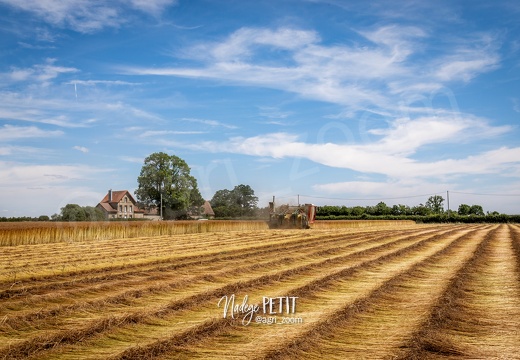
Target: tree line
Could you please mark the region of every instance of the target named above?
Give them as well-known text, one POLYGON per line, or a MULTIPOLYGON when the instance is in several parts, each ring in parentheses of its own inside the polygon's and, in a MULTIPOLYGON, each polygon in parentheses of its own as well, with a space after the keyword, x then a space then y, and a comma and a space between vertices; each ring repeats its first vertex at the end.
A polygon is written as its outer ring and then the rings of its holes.
POLYGON ((363 219, 412 220, 425 223, 430 222, 465 222, 469 223, 478 222, 498 223, 509 222, 520 222, 520 215, 511 215, 501 214, 495 211, 485 213, 481 205, 476 205, 460 204, 457 210, 446 210, 444 207, 444 197, 437 195, 429 197, 424 204, 420 204, 416 206, 411 206, 401 204, 390 206, 383 202, 379 202, 376 206, 356 206, 352 207, 342 206, 319 206, 317 212, 317 220, 346 220, 363 219))
MULTIPOLYGON (((403 205, 401 204, 389 206, 384 202, 380 202, 374 206, 356 206, 352 207, 342 206, 322 206, 318 208, 317 216, 331 216, 358 217, 363 215, 372 216, 427 216, 444 214, 466 216, 484 216, 485 214, 481 205, 473 205, 461 204, 457 211, 448 211, 444 209, 444 197, 437 195, 428 198, 425 204, 421 204, 414 206, 403 205)), ((497 211, 487 215, 498 215, 497 211)))
MULTIPOLYGON (((191 174, 191 169, 184 160, 174 155, 169 155, 163 152, 157 152, 146 157, 137 180, 138 186, 134 193, 140 208, 149 209, 159 209, 164 219, 187 219, 202 216, 202 206, 205 202, 199 191, 197 181, 191 174)), ((436 195, 428 198, 425 203, 415 206, 411 206, 401 204, 390 206, 381 201, 376 206, 319 206, 317 212, 317 219, 361 219, 365 218, 412 219, 419 221, 445 221, 454 221, 466 218, 481 219, 509 219, 507 215, 494 212, 485 214, 481 205, 460 204, 457 211, 444 209, 444 197, 436 195)), ((268 217, 269 207, 258 208, 258 199, 250 185, 239 184, 230 190, 226 189, 218 190, 209 201, 217 219, 256 218, 263 219, 268 217)), ((104 214, 100 209, 90 206, 81 206, 77 204, 68 204, 61 209, 60 214, 55 214, 50 217, 43 215, 38 218, 0 218, 0 221, 46 221, 50 220, 59 221, 98 221, 105 220, 104 214)))

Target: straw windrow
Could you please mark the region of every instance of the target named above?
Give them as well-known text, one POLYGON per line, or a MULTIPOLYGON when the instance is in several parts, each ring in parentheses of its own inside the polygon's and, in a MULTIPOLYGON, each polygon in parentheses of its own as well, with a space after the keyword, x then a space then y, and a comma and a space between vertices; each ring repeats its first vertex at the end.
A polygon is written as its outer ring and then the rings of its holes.
POLYGON ((401 229, 392 226, 338 229, 227 231, 104 240, 91 240, 5 247, 0 255, 0 358, 68 359, 227 358, 327 358, 331 359, 460 357, 473 358, 514 357, 513 349, 518 340, 520 297, 520 228, 516 225, 420 225, 401 229), (263 296, 298 296, 298 311, 294 316, 302 318, 303 323, 271 326, 259 324, 241 325, 239 319, 223 318, 217 303, 221 296, 234 293, 240 301, 246 293, 252 303, 258 303, 263 296))

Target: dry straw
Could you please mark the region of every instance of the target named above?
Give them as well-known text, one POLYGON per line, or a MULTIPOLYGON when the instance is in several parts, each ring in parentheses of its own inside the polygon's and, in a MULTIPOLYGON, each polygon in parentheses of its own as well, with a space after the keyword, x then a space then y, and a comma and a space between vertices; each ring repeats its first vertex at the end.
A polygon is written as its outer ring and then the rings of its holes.
POLYGON ((115 222, 48 222, 0 223, 0 246, 7 246, 65 242, 75 242, 91 240, 100 240, 158 236, 196 233, 217 232, 263 230, 268 228, 267 223, 263 221, 209 221, 160 221, 156 222, 148 221, 125 222, 121 221, 115 222))
MULTIPOLYGON (((276 242, 288 235, 299 234, 305 236, 293 237, 291 245, 287 244, 280 246, 266 244, 261 246, 272 249, 270 254, 256 249, 247 250, 250 248, 239 250, 232 259, 225 259, 226 253, 218 252, 223 262, 220 272, 213 272, 218 277, 216 287, 203 282, 198 281, 199 291, 194 293, 186 286, 184 297, 155 309, 153 305, 154 300, 147 296, 157 294, 159 299, 161 290, 170 291, 179 287, 174 286, 170 289, 150 288, 148 293, 143 291, 135 294, 143 295, 148 297, 147 306, 151 308, 145 313, 137 309, 129 318, 129 312, 118 315, 111 313, 110 318, 114 320, 107 323, 103 321, 107 311, 113 307, 109 304, 117 305, 120 300, 128 300, 128 306, 136 301, 133 293, 128 293, 126 299, 120 297, 108 298, 96 302, 92 302, 88 305, 100 305, 98 312, 90 306, 85 307, 77 306, 71 307, 67 306, 51 309, 42 313, 44 319, 33 324, 39 328, 45 328, 50 312, 59 318, 53 318, 52 322, 58 326, 57 319, 63 317, 71 319, 77 311, 94 311, 98 320, 82 324, 74 328, 75 337, 86 340, 93 335, 112 332, 115 323, 119 327, 129 324, 127 319, 135 319, 129 323, 141 323, 146 319, 172 315, 180 311, 184 311, 197 306, 209 303, 214 306, 213 302, 225 293, 232 293, 275 283, 281 278, 286 278, 290 276, 299 276, 308 280, 308 276, 318 270, 320 275, 329 266, 333 271, 340 263, 345 261, 345 256, 354 258, 356 249, 360 250, 364 253, 368 251, 377 254, 386 249, 385 243, 400 243, 400 240, 386 237, 380 232, 375 238, 381 237, 381 242, 372 244, 372 250, 366 249, 362 242, 352 243, 346 239, 360 239, 357 235, 346 236, 339 234, 327 238, 330 234, 322 237, 324 241, 317 241, 321 237, 311 238, 304 232, 286 231, 278 231, 274 233, 276 242), (287 263, 273 261, 273 254, 277 254, 281 248, 286 250, 297 258, 309 251, 309 259, 315 258, 314 253, 321 253, 323 257, 319 257, 305 265, 301 259, 286 269, 287 263), (256 263, 250 265, 250 269, 244 268, 234 269, 237 265, 236 258, 249 258, 256 263), (324 254, 323 250, 332 246, 340 252, 335 260, 330 260, 330 254, 324 254), (266 268, 253 268, 259 261, 267 261, 266 268), (200 291, 200 289, 214 287, 212 291, 200 291), (223 287, 217 284, 223 281, 229 284, 223 287), (344 243, 343 247, 334 243, 344 243), (298 246, 304 247, 297 252, 298 246), (189 291, 194 295, 186 296, 189 291), (345 255, 339 255, 345 250, 345 255), (280 267, 287 270, 280 271, 280 267), (102 328, 98 324, 103 324, 102 328)), ((21 356, 38 353, 49 347, 58 348, 70 343, 67 329, 59 330, 51 328, 44 337, 31 336, 25 341, 15 346, 11 346, 8 352, 9 356, 21 356)), ((208 266, 216 266, 219 261, 218 256, 215 260, 200 258, 198 262, 194 262, 189 272, 195 275, 206 276, 209 271, 208 266)), ((246 240, 241 236, 246 234, 237 233, 233 243, 240 245, 246 240)), ((52 297, 52 303, 41 303, 36 306, 47 307, 59 299, 52 297)), ((160 343, 150 345, 149 350, 156 346, 160 348, 164 345, 160 343)), ((81 276, 77 281, 77 286, 83 286, 81 276)), ((25 316, 22 320, 29 321, 33 320, 31 316, 25 316)), ((112 244, 116 247, 116 242, 106 242, 105 245, 112 244)), ((75 275, 91 276, 87 273, 83 274, 79 273, 75 275)), ((209 237, 215 238, 217 234, 210 234, 209 237)), ((95 286, 96 292, 102 290, 95 286)), ((145 329, 148 324, 141 324, 145 329)), ((414 242, 410 239, 404 243, 414 242)), ((9 320, 10 325, 16 325, 9 320)), ((145 244, 144 239, 140 242, 145 244)), ((215 280, 209 279, 210 283, 215 280)), ((59 243, 54 246, 61 246, 59 243)), ((109 280, 110 276, 104 280, 109 280)))
POLYGON ((421 328, 409 342, 410 349, 400 357, 404 359, 423 359, 435 355, 450 358, 495 359, 519 359, 518 346, 520 342, 520 291, 518 265, 519 259, 513 248, 518 240, 511 234, 515 232, 512 225, 501 225, 498 229, 490 233, 480 245, 475 254, 465 265, 453 280, 446 292, 442 295, 421 328))
POLYGON ((360 228, 385 227, 404 228, 416 225, 415 221, 409 220, 321 220, 315 222, 311 227, 316 229, 353 228, 360 228))
MULTIPOLYGON (((514 348, 520 341, 518 334, 520 313, 519 258, 519 228, 511 225, 451 225, 447 226, 419 226, 414 229, 353 228, 335 229, 215 232, 198 229, 198 233, 79 243, 75 246, 65 243, 4 248, 3 259, 19 265, 25 260, 35 264, 48 259, 51 253, 59 265, 79 260, 77 270, 25 278, 5 288, 5 296, 0 298, 0 358, 42 357, 47 358, 120 358, 217 357, 221 355, 266 356, 276 358, 357 358, 365 352, 365 358, 392 358, 404 351, 403 358, 423 358, 436 355, 458 358, 515 358, 514 348), (254 325, 247 329, 222 317, 215 304, 221 296, 232 294, 251 294, 252 300, 272 293, 301 297, 300 312, 306 323, 285 328, 254 325), (383 345, 384 333, 396 333, 383 345), (500 229, 485 237, 491 227, 500 229), (492 334, 502 342, 494 344, 492 334), (81 267, 93 265, 92 272, 81 267)), ((126 225, 126 236, 131 235, 131 225, 126 225)))
MULTIPOLYGON (((0 246, 28 245, 63 242, 78 242, 92 240, 125 239, 129 238, 215 232, 244 231, 267 230, 269 225, 265 221, 229 220, 224 221, 214 220, 201 221, 135 221, 127 222, 123 221, 105 222, 38 222, 0 223, 0 246)), ((316 221, 312 227, 318 229, 337 229, 382 227, 393 228, 406 228, 414 225, 414 221, 358 220, 351 221, 316 221)))

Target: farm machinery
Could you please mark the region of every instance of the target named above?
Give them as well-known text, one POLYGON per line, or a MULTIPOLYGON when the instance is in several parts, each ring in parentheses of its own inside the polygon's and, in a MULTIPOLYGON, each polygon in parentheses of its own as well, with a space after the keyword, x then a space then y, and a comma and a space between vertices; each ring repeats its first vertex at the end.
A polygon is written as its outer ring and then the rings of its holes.
POLYGON ((275 199, 273 195, 273 201, 269 203, 269 227, 272 229, 280 228, 281 229, 309 229, 315 220, 316 212, 316 206, 312 204, 307 204, 295 206, 286 205, 282 205, 277 208, 275 206, 275 199))

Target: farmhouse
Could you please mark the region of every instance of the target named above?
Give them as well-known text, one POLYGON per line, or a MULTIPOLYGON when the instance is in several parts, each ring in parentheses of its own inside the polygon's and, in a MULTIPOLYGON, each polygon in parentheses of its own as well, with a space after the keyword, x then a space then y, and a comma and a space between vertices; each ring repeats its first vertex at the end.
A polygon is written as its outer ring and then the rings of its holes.
POLYGON ((203 216, 209 219, 213 219, 215 216, 215 214, 213 210, 209 201, 205 201, 204 205, 202 206, 201 211, 202 216, 203 216))
POLYGON ((108 192, 97 206, 97 207, 103 211, 107 219, 120 218, 142 218, 144 214, 144 211, 139 209, 136 201, 128 190, 116 191, 108 190, 108 192))
POLYGON ((160 220, 160 216, 156 209, 145 210, 139 208, 137 202, 128 190, 122 190, 118 191, 108 190, 108 192, 97 206, 97 208, 101 209, 107 219, 124 218, 124 219, 139 218, 145 218, 155 220, 160 220))

